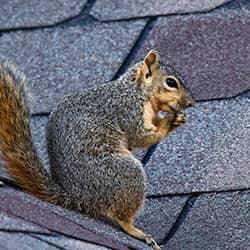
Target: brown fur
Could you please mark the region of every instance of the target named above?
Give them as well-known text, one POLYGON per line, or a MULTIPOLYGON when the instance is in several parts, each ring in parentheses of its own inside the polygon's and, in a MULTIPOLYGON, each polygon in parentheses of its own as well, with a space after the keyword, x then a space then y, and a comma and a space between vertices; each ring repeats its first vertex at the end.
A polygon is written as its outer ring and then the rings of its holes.
POLYGON ((22 188, 28 193, 35 196, 40 199, 54 203, 63 203, 59 188, 52 183, 49 176, 42 166, 32 143, 30 128, 30 116, 25 95, 25 76, 17 70, 14 66, 5 62, 0 65, 0 147, 1 157, 9 174, 15 181, 22 188))

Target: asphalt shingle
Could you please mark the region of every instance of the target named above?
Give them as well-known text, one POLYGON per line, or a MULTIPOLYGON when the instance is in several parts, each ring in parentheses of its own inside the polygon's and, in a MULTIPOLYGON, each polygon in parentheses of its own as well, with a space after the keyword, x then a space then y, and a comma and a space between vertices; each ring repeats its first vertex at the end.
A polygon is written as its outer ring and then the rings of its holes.
POLYGON ((36 249, 37 250, 58 250, 58 248, 52 245, 33 237, 28 234, 24 233, 19 233, 1 232, 0 230, 0 249, 7 250, 14 250, 19 249, 32 250, 36 249))
MULTIPOLYGON (((125 245, 134 248, 143 250, 150 249, 146 244, 127 235, 118 228, 107 221, 102 221, 87 217, 52 205, 33 198, 28 195, 6 187, 1 189, 0 196, 1 201, 0 208, 1 212, 10 217, 17 217, 24 222, 24 225, 32 225, 38 228, 44 228, 45 232, 48 230, 83 241, 88 241, 101 244, 107 247, 112 247, 115 249, 126 249, 125 245)), ((170 229, 181 211, 188 197, 173 197, 169 198, 146 199, 145 207, 141 214, 136 221, 136 225, 147 233, 152 234, 159 242, 163 239, 170 229)), ((66 240, 64 244, 78 244, 77 242, 73 243, 66 240)))
POLYGON ((3 179, 9 180, 10 179, 5 169, 4 168, 2 163, 0 161, 0 180, 5 180, 3 179))
POLYGON ((139 228, 143 228, 145 232, 150 233, 159 244, 165 238, 171 227, 172 227, 185 204, 189 196, 183 196, 181 197, 169 197, 153 198, 147 199, 145 203, 145 207, 141 214, 135 222, 135 223, 139 228))
POLYGON ((249 249, 250 243, 250 229, 249 225, 250 217, 249 209, 250 205, 250 194, 249 190, 244 192, 238 192, 214 194, 203 195, 198 198, 179 229, 174 236, 165 246, 163 250, 172 249, 194 249, 198 250, 209 249, 249 249))
POLYGON ((4 212, 0 211, 0 231, 3 230, 7 230, 12 231, 10 230, 17 231, 21 231, 26 232, 24 231, 31 232, 45 234, 49 234, 50 232, 44 228, 31 223, 29 223, 12 215, 8 214, 4 212))
POLYGON ((145 22, 141 20, 134 22, 125 22, 105 24, 95 23, 89 23, 58 26, 54 28, 49 28, 30 31, 22 31, 3 33, 0 39, 0 54, 6 57, 11 61, 15 63, 26 73, 29 83, 28 87, 34 100, 32 107, 33 113, 40 112, 47 112, 54 108, 57 102, 65 95, 77 89, 89 87, 110 80, 115 74, 123 62, 144 26, 145 22))
POLYGON ((153 195, 158 194, 199 192, 203 191, 226 190, 248 188, 250 187, 250 171, 249 166, 250 144, 250 99, 242 96, 235 98, 221 101, 205 102, 197 104, 195 108, 187 111, 188 121, 182 128, 179 128, 162 143, 158 146, 146 166, 146 171, 148 178, 148 193, 153 195))
POLYGON ((249 48, 250 40, 249 32, 250 26, 250 21, 249 14, 241 8, 235 8, 227 13, 225 9, 201 15, 174 16, 165 18, 159 18, 151 31, 150 31, 138 53, 136 60, 143 57, 148 50, 153 48, 159 51, 163 62, 167 63, 175 67, 180 73, 190 87, 195 98, 199 100, 229 97, 236 95, 250 88, 250 82, 249 78, 250 72, 250 46, 249 48))
POLYGON ((39 156, 42 161, 44 167, 48 170, 49 170, 49 163, 47 150, 46 135, 46 128, 48 121, 48 116, 33 116, 31 120, 32 139, 39 156))
POLYGON ((239 11, 237 10, 246 11, 244 12, 249 13, 250 9, 250 4, 249 0, 239 0, 235 1, 236 0, 232 1, 228 4, 216 11, 222 11, 226 12, 231 11, 239 11))
POLYGON ((208 11, 212 9, 230 1, 231 0, 202 0, 204 1, 196 0, 191 1, 185 0, 160 0, 156 1, 152 0, 138 0, 140 1, 129 0, 125 1, 121 0, 98 0, 95 4, 90 13, 95 17, 101 20, 115 20, 149 16, 162 15, 197 12, 208 11))
POLYGON ((43 240, 61 248, 64 250, 106 250, 111 249, 109 248, 108 248, 90 243, 74 239, 68 237, 60 236, 61 235, 54 236, 36 235, 36 238, 39 239, 43 240))
POLYGON ((125 245, 115 240, 106 237, 97 232, 94 232, 88 229, 88 225, 83 226, 76 222, 63 217, 61 212, 55 212, 58 208, 58 211, 64 210, 60 208, 35 199, 19 191, 13 189, 7 188, 1 188, 0 197, 1 201, 0 206, 0 211, 17 217, 30 223, 32 223, 51 231, 55 232, 84 241, 95 243, 108 247, 116 249, 128 249, 125 245))
POLYGON ((55 24, 71 18, 80 14, 80 13, 87 1, 88 0, 58 0, 54 1, 44 0, 43 1, 37 0, 26 0, 22 1, 16 0, 10 1, 1 1, 0 16, 0 30, 3 30, 17 28, 46 26, 55 24))
MULTIPOLYGON (((153 235, 158 242, 159 242, 164 238, 166 233, 169 231, 183 207, 186 201, 187 197, 183 195, 183 197, 160 198, 146 199, 145 207, 141 213, 135 221, 135 225, 139 228, 143 230, 147 233, 153 235)), ((140 250, 148 250, 152 249, 144 243, 133 238, 124 233, 118 228, 115 226, 111 226, 111 223, 107 221, 101 221, 74 213, 67 213, 57 210, 63 217, 71 220, 85 227, 94 232, 100 233, 102 235, 106 237, 111 238, 120 242, 127 245, 128 247, 133 248, 140 250)))

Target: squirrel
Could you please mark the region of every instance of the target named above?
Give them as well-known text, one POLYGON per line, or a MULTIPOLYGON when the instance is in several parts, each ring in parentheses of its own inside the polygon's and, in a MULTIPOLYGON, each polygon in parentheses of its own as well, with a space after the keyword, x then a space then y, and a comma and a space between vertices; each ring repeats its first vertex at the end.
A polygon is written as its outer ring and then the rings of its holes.
POLYGON ((193 105, 194 101, 186 85, 181 77, 173 68, 160 62, 160 57, 157 51, 151 50, 142 61, 133 66, 116 80, 85 90, 79 90, 65 97, 51 113, 48 121, 46 139, 51 173, 48 173, 42 165, 32 141, 30 122, 31 118, 26 88, 26 80, 24 74, 6 59, 2 59, 0 63, 0 150, 4 165, 9 174, 24 191, 40 199, 93 217, 110 219, 128 234, 136 238, 144 241, 155 249, 161 249, 153 238, 133 225, 134 220, 144 205, 146 178, 142 163, 133 156, 132 150, 138 148, 146 148, 161 141, 171 132, 186 122, 187 118, 183 110, 193 105), (165 111, 165 117, 159 114, 165 111))

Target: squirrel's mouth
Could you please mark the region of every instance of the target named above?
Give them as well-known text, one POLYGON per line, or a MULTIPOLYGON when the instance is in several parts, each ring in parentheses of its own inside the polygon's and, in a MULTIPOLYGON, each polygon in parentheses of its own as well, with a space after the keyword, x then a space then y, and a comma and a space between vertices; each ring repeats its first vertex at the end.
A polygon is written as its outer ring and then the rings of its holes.
POLYGON ((188 102, 184 104, 178 103, 175 105, 168 105, 169 110, 174 113, 177 113, 188 108, 192 107, 194 104, 194 102, 188 102))

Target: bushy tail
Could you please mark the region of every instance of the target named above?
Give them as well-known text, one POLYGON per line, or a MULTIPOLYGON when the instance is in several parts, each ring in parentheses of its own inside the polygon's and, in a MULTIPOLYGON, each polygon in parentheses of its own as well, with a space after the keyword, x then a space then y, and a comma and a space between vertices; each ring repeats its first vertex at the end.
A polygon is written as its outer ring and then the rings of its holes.
POLYGON ((47 171, 43 167, 35 149, 32 140, 30 126, 30 114, 25 93, 25 78, 24 74, 17 70, 15 66, 10 64, 6 60, 2 59, 0 61, 0 153, 9 174, 21 188, 28 193, 40 199, 66 207, 66 203, 67 198, 65 193, 60 186, 53 182, 47 171))

